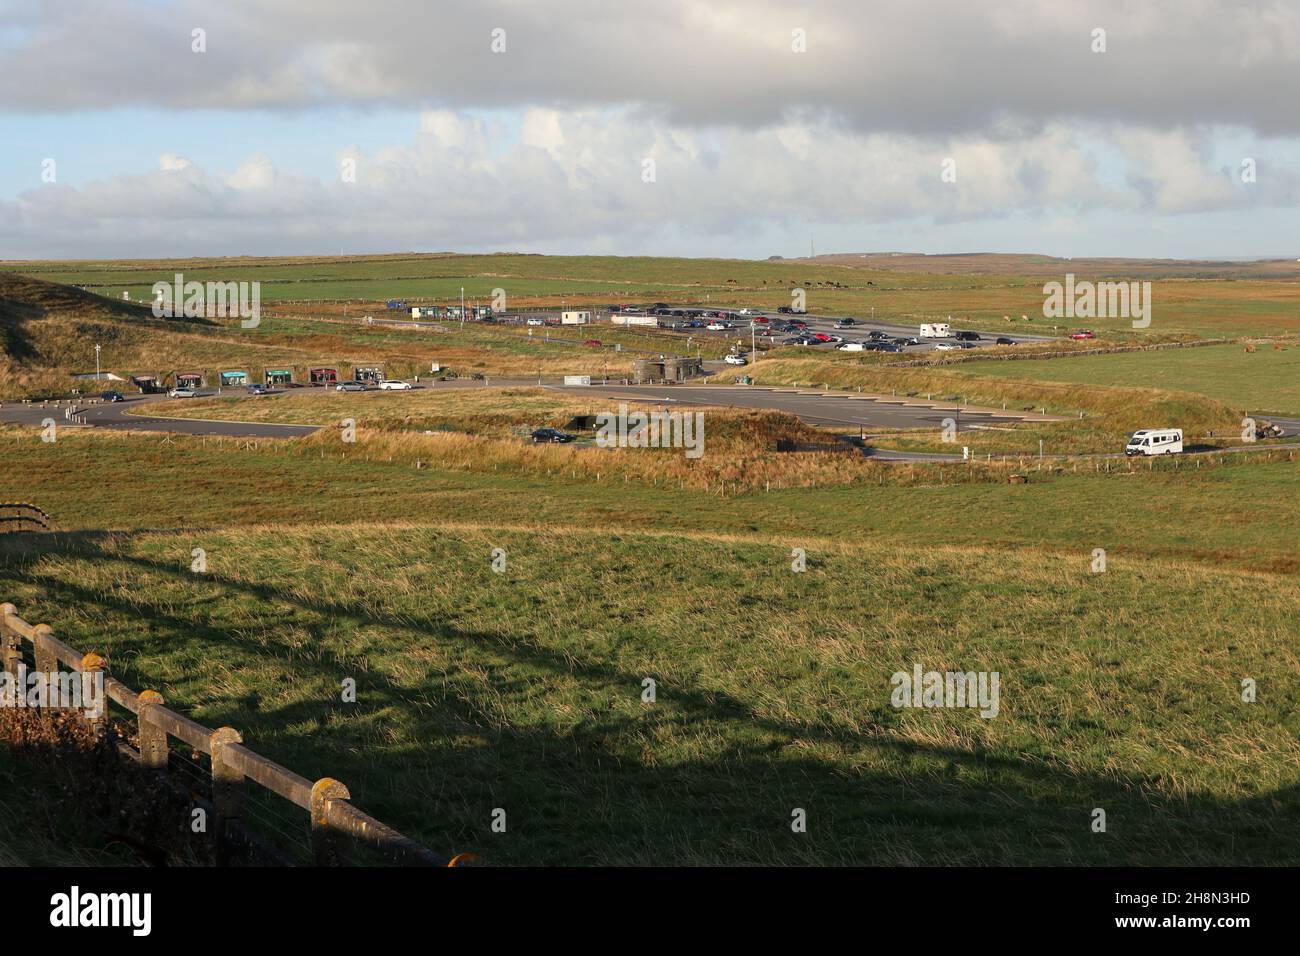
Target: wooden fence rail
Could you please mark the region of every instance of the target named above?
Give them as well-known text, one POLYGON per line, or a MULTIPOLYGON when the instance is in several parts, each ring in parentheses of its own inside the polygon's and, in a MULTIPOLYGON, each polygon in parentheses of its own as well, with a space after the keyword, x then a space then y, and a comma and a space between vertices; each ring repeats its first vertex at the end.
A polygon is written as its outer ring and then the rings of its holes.
MULTIPOLYGON (((36 671, 51 675, 63 665, 77 672, 103 672, 105 698, 135 716, 138 730, 138 750, 121 741, 118 748, 143 767, 164 774, 168 772, 171 738, 211 757, 212 802, 218 816, 212 829, 220 858, 232 824, 240 819, 240 795, 248 780, 306 811, 314 860, 319 865, 337 865, 345 855, 340 839, 345 836, 379 851, 388 863, 415 866, 454 866, 461 858, 447 860, 351 805, 349 791, 341 782, 327 777, 313 782, 244 747, 241 734, 232 727, 210 729, 166 707, 162 695, 149 689, 138 693, 109 674, 106 659, 95 653, 83 654, 57 638, 49 625, 32 625, 20 617, 14 604, 0 603, 0 649, 4 670, 16 677, 23 662, 23 641, 32 644, 36 671)), ((86 718, 98 734, 110 733, 107 701, 99 718, 86 718)))
POLYGON ((50 517, 39 507, 25 503, 0 503, 0 534, 7 533, 49 531, 50 517))

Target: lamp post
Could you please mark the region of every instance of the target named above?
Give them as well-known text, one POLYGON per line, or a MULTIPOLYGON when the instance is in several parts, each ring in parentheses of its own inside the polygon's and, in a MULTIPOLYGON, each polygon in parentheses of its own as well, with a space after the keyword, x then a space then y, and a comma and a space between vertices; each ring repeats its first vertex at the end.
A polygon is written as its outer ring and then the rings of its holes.
POLYGON ((96 358, 96 379, 97 383, 101 379, 100 362, 100 358, 101 346, 97 343, 94 347, 96 358))

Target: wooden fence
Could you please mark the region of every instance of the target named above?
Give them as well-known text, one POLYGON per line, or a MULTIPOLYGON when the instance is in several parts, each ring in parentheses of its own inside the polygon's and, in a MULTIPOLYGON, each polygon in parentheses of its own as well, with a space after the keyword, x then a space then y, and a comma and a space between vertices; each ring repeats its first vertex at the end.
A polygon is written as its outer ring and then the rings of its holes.
POLYGON ((50 526, 49 516, 39 507, 25 503, 0 503, 0 533, 35 532, 48 531, 50 526))
POLYGON ((166 707, 163 696, 150 689, 138 693, 108 674, 106 659, 95 653, 83 654, 58 639, 49 625, 31 625, 20 617, 13 603, 0 605, 0 649, 4 670, 15 676, 24 662, 23 641, 32 644, 36 672, 52 675, 62 665, 76 672, 103 671, 105 704, 97 718, 85 718, 97 735, 111 735, 110 704, 115 704, 135 717, 138 730, 138 748, 119 738, 116 742, 120 753, 147 769, 166 776, 172 763, 172 738, 210 757, 212 803, 217 817, 211 830, 220 862, 240 820, 243 789, 250 783, 270 791, 307 813, 305 834, 309 835, 314 860, 317 865, 336 865, 347 859, 347 838, 378 851, 387 863, 412 866, 449 866, 466 861, 467 854, 447 860, 351 805, 347 786, 328 776, 313 782, 246 748, 240 733, 230 726, 212 730, 166 707))

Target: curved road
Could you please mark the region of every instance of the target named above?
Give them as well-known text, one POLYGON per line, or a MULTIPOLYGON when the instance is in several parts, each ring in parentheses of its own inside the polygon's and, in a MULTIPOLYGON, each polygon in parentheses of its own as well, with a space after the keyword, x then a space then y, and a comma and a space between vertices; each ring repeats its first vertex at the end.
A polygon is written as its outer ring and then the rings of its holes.
POLYGON ((69 402, 58 405, 6 405, 0 409, 0 421, 39 427, 46 418, 52 419, 61 427, 94 427, 153 432, 255 438, 290 438, 313 433, 320 426, 239 422, 159 417, 130 413, 147 406, 159 405, 161 411, 171 404, 185 401, 185 399, 168 399, 165 395, 128 396, 123 402, 97 405, 75 405, 80 422, 64 418, 69 402))
MULTIPOLYGON (((1031 421, 1058 421, 1056 416, 949 405, 875 395, 749 386, 631 385, 553 386, 545 386, 561 392, 647 402, 778 410, 794 414, 810 425, 867 428, 942 428, 945 419, 953 419, 959 432, 995 425, 1031 421)), ((77 421, 64 418, 70 403, 39 405, 8 404, 0 407, 0 421, 39 427, 47 417, 63 427, 94 427, 164 433, 255 438, 292 438, 314 433, 320 426, 174 418, 164 417, 168 406, 186 401, 160 395, 131 396, 121 403, 77 406, 77 421), (129 414, 156 405, 161 415, 129 414)), ((867 446, 862 454, 884 461, 961 461, 962 455, 901 451, 867 446)), ((1224 454, 1300 447, 1298 443, 1214 449, 1190 454, 1224 454)), ((1300 436, 1300 419, 1269 417, 1291 438, 1300 436)), ((1079 458, 1123 458, 1123 453, 1075 456, 1079 458)), ((439 383, 439 387, 477 387, 477 383, 439 383)), ((528 384, 532 382, 508 383, 503 380, 493 384, 528 384)))

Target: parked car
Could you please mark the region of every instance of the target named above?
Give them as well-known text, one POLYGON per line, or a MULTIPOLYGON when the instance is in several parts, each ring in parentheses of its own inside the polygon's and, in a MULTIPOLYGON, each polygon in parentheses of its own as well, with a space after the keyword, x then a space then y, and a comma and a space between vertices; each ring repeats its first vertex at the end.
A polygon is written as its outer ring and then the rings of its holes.
POLYGON ((895 344, 902 346, 916 346, 921 344, 919 338, 913 337, 905 337, 893 340, 895 344))
POLYGON ((115 391, 107 391, 101 394, 100 398, 104 401, 111 403, 123 402, 126 399, 122 393, 115 391))
POLYGON ((384 380, 378 383, 379 390, 408 390, 412 389, 412 385, 408 382, 397 380, 384 380))
POLYGON ((1095 333, 1090 330, 1081 330, 1071 333, 1069 337, 1074 340, 1087 340, 1096 338, 1095 333))
POLYGON ((730 324, 722 321, 715 321, 709 323, 706 328, 711 331, 723 331, 733 328, 730 324))
POLYGON ((850 328, 856 325, 856 320, 851 317, 844 317, 839 319, 834 323, 834 327, 839 329, 850 328))
POLYGON ((531 317, 527 319, 526 325, 531 326, 539 327, 545 325, 544 319, 537 317, 531 317))
POLYGON ((557 429, 548 427, 535 430, 531 433, 531 438, 534 443, 566 443, 574 441, 577 436, 563 432, 557 429))
POLYGON ((791 314, 793 311, 792 307, 788 306, 780 306, 777 310, 779 314, 791 314))
POLYGON ((271 391, 267 386, 255 383, 248 386, 247 390, 250 395, 265 395, 271 391))
POLYGON ((888 334, 882 331, 877 330, 868 331, 868 338, 873 341, 883 341, 889 338, 888 334))
POLYGON ((359 392, 367 390, 367 386, 364 382, 349 381, 336 384, 335 390, 341 392, 359 392))
POLYGON ((848 351, 864 351, 864 344, 860 342, 845 342, 837 346, 837 350, 848 351))
POLYGON ((197 392, 194 388, 173 388, 167 393, 169 397, 176 398, 191 398, 197 396, 197 392))
POLYGON ((793 320, 790 320, 789 325, 794 328, 799 329, 807 329, 808 326, 806 321, 797 319, 793 320))
POLYGON ((584 341, 583 345, 589 347, 602 347, 602 343, 601 340, 589 339, 584 341))
POLYGON ((1018 344, 1016 340, 1006 337, 999 337, 995 340, 995 344, 1000 345, 1014 345, 1018 344))
POLYGON ((765 325, 769 323, 769 319, 765 316, 758 315, 754 317, 752 321, 757 324, 761 324, 765 325))
POLYGON ((724 357, 724 361, 726 364, 738 366, 743 366, 747 364, 746 358, 742 355, 738 353, 729 353, 724 357))
POLYGON ((960 350, 962 346, 954 342, 940 342, 934 345, 935 351, 941 351, 960 350))
POLYGON ((977 332, 969 331, 959 331, 954 334, 954 338, 960 341, 980 341, 980 336, 977 332))

